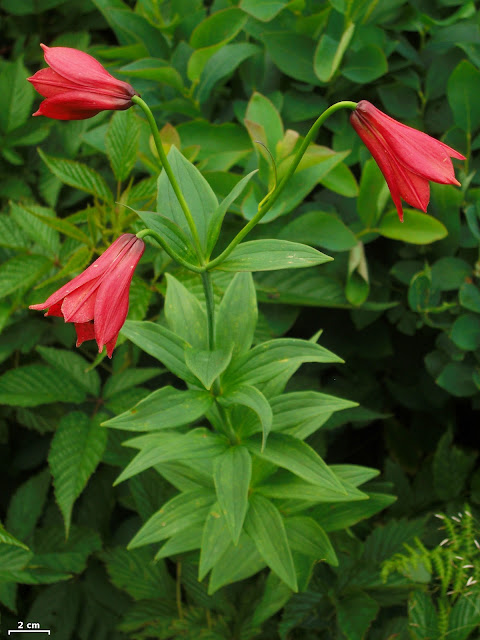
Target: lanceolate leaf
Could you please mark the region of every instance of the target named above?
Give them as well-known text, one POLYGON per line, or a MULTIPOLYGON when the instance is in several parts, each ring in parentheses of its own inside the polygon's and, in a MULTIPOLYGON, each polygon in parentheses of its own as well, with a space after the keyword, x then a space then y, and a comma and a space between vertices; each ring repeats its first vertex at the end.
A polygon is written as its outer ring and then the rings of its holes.
POLYGON ((223 438, 204 428, 199 428, 184 434, 167 431, 141 436, 125 442, 126 445, 140 450, 131 463, 127 465, 114 484, 119 483, 151 467, 163 462, 183 460, 205 459, 211 457, 215 457, 223 452, 227 445, 223 438))
POLYGON ((218 270, 239 272, 244 271, 266 271, 310 267, 331 261, 332 258, 309 246, 285 240, 270 239, 268 240, 256 240, 245 242, 237 246, 227 258, 217 266, 218 270))
POLYGON ((297 591, 297 583, 295 569, 282 518, 277 508, 267 499, 257 494, 252 494, 249 501, 249 508, 245 524, 248 535, 253 539, 258 550, 267 564, 293 591, 297 591))
POLYGON ((182 258, 192 264, 197 264, 198 260, 193 247, 192 241, 181 226, 164 215, 157 213, 146 211, 136 211, 137 214, 148 228, 153 230, 163 237, 172 250, 182 258))
POLYGON ((239 273, 234 276, 228 287, 216 312, 216 346, 227 351, 232 351, 232 356, 240 355, 248 350, 252 343, 258 316, 256 296, 252 275, 248 273, 239 273))
POLYGON ((303 516, 299 516, 286 519, 284 524, 291 549, 312 557, 318 560, 323 560, 334 566, 338 566, 338 559, 327 535, 320 525, 314 519, 303 516))
POLYGON ((192 374, 186 365, 184 354, 187 343, 173 332, 158 324, 150 322, 130 321, 126 321, 121 333, 128 338, 147 353, 158 359, 161 362, 173 373, 185 381, 198 386, 200 381, 192 374))
POLYGON ((245 446, 235 446, 229 448, 216 459, 214 477, 217 496, 221 512, 226 521, 233 542, 237 546, 248 507, 248 494, 250 483, 252 463, 250 454, 245 446))
POLYGON ((332 491, 337 491, 340 496, 348 494, 341 481, 330 469, 319 455, 307 443, 285 434, 271 433, 266 448, 262 450, 256 436, 247 441, 247 445, 252 452, 264 459, 290 471, 304 480, 328 489, 332 491))
POLYGON ((231 353, 223 350, 214 350, 200 349, 187 346, 185 353, 185 358, 187 366, 198 379, 202 382, 206 389, 210 389, 213 383, 226 368, 231 360, 231 353))
POLYGON ((205 391, 187 390, 179 390, 169 386, 157 390, 142 400, 131 409, 103 423, 102 426, 123 429, 131 431, 154 431, 174 428, 194 421, 204 415, 213 401, 213 396, 205 391))
POLYGON ((167 283, 167 291, 164 308, 165 316, 170 329, 180 337, 194 347, 202 349, 207 348, 207 324, 205 312, 197 297, 172 275, 167 273, 166 275, 167 283))
POLYGON ((204 521, 215 499, 215 492, 204 489, 200 489, 179 494, 170 500, 157 512, 151 517, 134 537, 130 543, 128 548, 134 548, 161 541, 177 533, 204 521))
POLYGON ((61 421, 52 441, 48 459, 54 482, 55 496, 63 516, 67 535, 69 531, 73 504, 84 488, 88 480, 100 461, 106 445, 107 437, 107 432, 99 426, 99 422, 80 412, 73 412, 66 415, 61 421))
POLYGON ((259 552, 254 542, 247 534, 243 533, 237 546, 231 543, 212 569, 208 590, 209 596, 223 586, 250 577, 265 567, 266 563, 259 552))
POLYGON ((342 362, 335 354, 315 343, 303 340, 288 338, 282 338, 269 341, 258 345, 231 363, 224 375, 223 380, 224 386, 242 384, 240 383, 253 384, 267 381, 275 376, 286 364, 299 365, 306 362, 321 362, 325 363, 342 362))
POLYGON ((229 546, 231 546, 231 535, 227 523, 226 515, 222 512, 218 503, 214 503, 207 517, 204 525, 201 546, 199 569, 198 578, 201 582, 205 576, 215 565, 229 546))
POLYGON ((263 394, 255 387, 247 385, 240 385, 240 386, 232 388, 224 393, 224 395, 218 397, 218 402, 222 405, 227 407, 238 404, 243 405, 253 410, 259 418, 262 430, 262 451, 265 446, 272 424, 272 410, 269 403, 263 394))

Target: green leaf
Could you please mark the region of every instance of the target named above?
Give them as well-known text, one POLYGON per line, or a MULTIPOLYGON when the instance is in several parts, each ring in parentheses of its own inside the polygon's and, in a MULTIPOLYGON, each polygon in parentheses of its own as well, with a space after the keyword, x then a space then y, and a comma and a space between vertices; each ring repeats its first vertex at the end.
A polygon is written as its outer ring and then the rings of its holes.
POLYGON ((369 294, 370 289, 368 267, 363 243, 359 241, 354 248, 350 249, 347 272, 347 279, 345 287, 345 295, 350 304, 354 306, 360 306, 365 302, 369 294))
POLYGON ((242 384, 247 384, 251 385, 270 380, 280 371, 285 364, 298 365, 307 362, 313 362, 330 363, 343 361, 331 352, 315 343, 303 340, 291 338, 281 338, 259 344, 249 351, 232 362, 223 376, 223 384, 225 389, 228 385, 235 386, 242 384))
POLYGON ((356 204, 357 212, 365 227, 369 229, 375 226, 381 214, 390 195, 386 182, 375 160, 369 158, 363 167, 359 193, 356 204))
POLYGON ((172 67, 164 60, 157 58, 141 58, 122 67, 118 72, 124 74, 130 78, 138 78, 150 80, 160 85, 167 85, 181 91, 184 89, 184 83, 182 77, 176 68, 172 67))
POLYGON ((0 264, 0 299, 19 290, 26 290, 42 278, 52 265, 51 260, 44 256, 34 254, 26 255, 19 254, 0 264))
POLYGON ((233 358, 248 351, 252 343, 258 316, 255 288, 252 276, 249 272, 236 274, 230 282, 216 312, 216 330, 215 334, 217 347, 232 353, 233 358))
MULTIPOLYGON (((271 101, 260 93, 254 92, 249 101, 245 115, 245 123, 252 139, 254 143, 258 138, 250 126, 250 122, 260 126, 265 134, 264 140, 261 140, 267 147, 275 158, 277 145, 282 139, 284 135, 284 130, 282 121, 278 111, 271 101)), ((262 148, 255 145, 256 152, 263 155, 262 148)), ((272 163, 269 159, 268 164, 272 163)))
POLYGON ((50 225, 44 223, 39 217, 35 215, 34 210, 46 217, 55 217, 55 212, 50 209, 33 205, 26 207, 12 202, 10 206, 11 216, 23 230, 25 234, 33 240, 37 244, 43 247, 46 251, 47 256, 54 256, 58 255, 60 247, 60 242, 58 232, 53 229, 50 225))
POLYGON ((283 431, 302 440, 321 426, 334 412, 356 406, 356 403, 329 395, 313 391, 301 391, 283 394, 271 400, 271 405, 273 413, 273 419, 272 430, 277 431, 283 431))
POLYGON ((464 260, 450 256, 446 256, 435 261, 431 268, 432 283, 434 288, 443 291, 455 291, 460 288, 463 283, 467 282, 472 275, 472 265, 464 260))
POLYGON ((255 606, 252 618, 252 625, 256 626, 260 625, 280 610, 290 599, 292 595, 292 591, 275 573, 270 572, 265 583, 265 588, 261 598, 255 606))
POLYGON ((416 590, 410 595, 408 604, 409 616, 409 631, 413 640, 428 640, 439 637, 437 613, 431 599, 428 594, 420 590, 416 590))
POLYGON ((4 544, 5 545, 9 545, 19 547, 24 550, 29 551, 28 547, 25 544, 18 540, 11 534, 0 524, 0 545, 4 544))
POLYGON ((64 219, 41 214, 42 208, 38 207, 32 207, 28 205, 23 205, 26 210, 50 227, 58 231, 67 236, 80 241, 88 246, 91 244, 91 240, 88 235, 83 232, 80 228, 64 219))
POLYGON ((271 57, 280 70, 288 76, 306 83, 316 85, 318 81, 313 68, 313 61, 315 50, 315 41, 304 34, 289 32, 278 32, 276 33, 266 33, 262 38, 265 43, 268 52, 271 57), (291 54, 295 51, 295 55, 291 54))
POLYGON ((433 461, 433 475, 435 492, 439 499, 446 501, 454 499, 460 495, 464 489, 469 475, 475 462, 477 455, 474 451, 464 452, 453 444, 453 433, 449 430, 441 437, 436 449, 433 461))
POLYGON ((480 313, 480 291, 476 285, 472 283, 465 282, 461 285, 459 293, 459 300, 461 305, 465 308, 476 313, 480 313))
POLYGON ((215 268, 224 271, 264 271, 310 267, 328 262, 333 259, 309 246, 285 240, 271 239, 247 241, 237 246, 226 259, 215 268))
POLYGON ((96 369, 91 369, 90 364, 80 354, 70 351, 50 347, 38 346, 36 349, 45 361, 57 370, 72 380, 79 387, 88 393, 94 396, 98 396, 100 391, 100 377, 96 369))
POLYGON ((202 383, 207 390, 211 389, 213 383, 229 365, 231 358, 231 352, 227 352, 223 350, 215 350, 199 349, 191 346, 187 346, 185 352, 185 360, 187 365, 190 370, 202 383))
POLYGON ((449 619, 448 634, 458 640, 466 640, 470 633, 479 627, 480 623, 480 597, 478 593, 472 593, 472 594, 459 597, 451 610, 449 619))
MULTIPOLYGON (((172 145, 168 155, 168 159, 180 189, 188 205, 198 232, 202 248, 206 250, 207 242, 207 231, 210 218, 218 205, 217 199, 208 183, 195 166, 191 163, 172 145)), ((186 234, 190 239, 191 233, 184 214, 164 170, 158 178, 157 211, 177 224, 186 234)))
POLYGON ((212 507, 208 515, 204 525, 201 547, 198 577, 200 582, 205 576, 217 563, 230 545, 231 547, 231 536, 225 515, 221 511, 219 504, 215 503, 212 507))
POLYGON ((88 480, 101 460, 107 441, 107 432, 101 428, 96 420, 92 420, 82 412, 71 412, 63 417, 52 440, 48 460, 53 478, 56 500, 63 515, 67 538, 69 531, 73 504, 83 490, 88 480))
POLYGON ((19 127, 26 122, 30 115, 35 94, 34 88, 26 79, 29 73, 23 64, 23 55, 14 62, 4 62, 0 76, 0 94, 1 98, 0 109, 0 128, 4 133, 8 133, 19 127))
POLYGON ((238 545, 248 507, 248 495, 250 484, 252 465, 251 456, 246 447, 241 445, 230 447, 215 460, 214 480, 220 512, 225 519, 233 544, 238 545))
POLYGON ((245 24, 247 17, 241 10, 235 7, 231 7, 213 13, 207 18, 199 23, 198 26, 194 29, 190 38, 190 46, 196 49, 227 42, 236 36, 245 24))
POLYGON ((159 234, 167 243, 175 253, 188 262, 192 264, 198 264, 198 258, 195 252, 193 242, 190 237, 186 234, 180 226, 166 217, 157 213, 145 211, 135 211, 146 226, 159 234))
POLYGON ((336 11, 331 16, 325 33, 321 36, 316 49, 313 61, 315 73, 322 82, 329 82, 337 70, 353 36, 355 28, 355 24, 350 22, 343 31, 337 32, 335 21, 336 11))
POLYGON ((104 426, 132 431, 153 431, 173 428, 193 422, 205 414, 213 401, 213 396, 205 391, 187 390, 182 391, 168 386, 155 391, 142 400, 131 409, 101 424, 104 426))
MULTIPOLYGON (((31 477, 20 486, 15 492, 9 503, 6 523, 8 530, 21 539, 25 539, 32 535, 38 521, 42 514, 50 485, 50 474, 47 468, 39 473, 31 477)), ((21 542, 18 546, 24 546, 21 542)))
POLYGON ((38 152, 40 156, 52 173, 60 179, 64 183, 88 193, 107 203, 113 203, 113 196, 107 184, 101 175, 94 170, 81 163, 75 161, 48 156, 40 148, 38 152))
POLYGON ((109 161, 116 179, 122 181, 128 178, 136 163, 140 129, 133 110, 119 111, 114 114, 110 122, 105 138, 106 149, 109 161))
POLYGON ((215 499, 215 494, 211 491, 204 489, 200 489, 179 494, 170 500, 145 523, 128 545, 130 549, 158 542, 204 521, 215 499))
POLYGON ((404 209, 405 218, 403 223, 400 222, 396 210, 391 210, 383 216, 376 230, 385 237, 420 245, 433 243, 447 236, 448 232, 445 226, 437 219, 413 209, 404 209))
POLYGON ((180 460, 204 459, 218 456, 224 451, 227 445, 223 438, 204 428, 197 428, 185 434, 167 431, 143 435, 125 442, 122 444, 141 450, 125 468, 115 482, 116 485, 136 475, 149 468, 161 463, 180 460))
POLYGON ((11 406, 30 407, 56 402, 79 403, 83 402, 85 398, 85 392, 75 383, 69 379, 61 372, 44 365, 34 364, 9 370, 0 377, 0 403, 11 406))
POLYGON ((376 617, 380 609, 376 601, 363 591, 358 591, 346 595, 344 598, 340 599, 337 605, 337 619, 339 627, 349 640, 363 640, 371 624, 376 617))
POLYGON ((105 552, 101 556, 106 565, 109 576, 113 584, 120 589, 124 590, 136 600, 166 598, 170 597, 173 582, 169 575, 163 562, 152 562, 152 556, 150 550, 144 549, 128 550, 121 546, 105 552))
POLYGON ((357 238, 336 214, 329 213, 321 211, 310 211, 294 219, 284 227, 279 234, 279 238, 316 246, 320 246, 333 251, 347 251, 353 248, 357 243, 357 238))
POLYGON ((237 546, 231 543, 212 569, 208 591, 210 596, 223 586, 238 581, 243 580, 255 574, 265 567, 265 563, 256 546, 252 539, 243 532, 237 546))
POLYGON ((333 566, 338 566, 338 559, 327 535, 320 525, 310 517, 302 516, 287 518, 284 523, 290 547, 293 550, 309 556, 317 560, 323 560, 333 566))
MULTIPOLYGON (((321 503, 331 502, 329 503, 349 502, 356 500, 365 500, 369 497, 364 493, 358 490, 341 476, 337 477, 341 482, 344 493, 340 493, 338 489, 327 485, 314 484, 305 481, 295 476, 287 476, 283 473, 280 473, 274 477, 257 486, 257 491, 263 495, 272 498, 284 500, 293 500, 301 496, 302 502, 321 503)), ((330 469, 335 474, 335 466, 331 466, 330 469)))
POLYGON ((377 46, 373 44, 369 44, 357 51, 352 51, 346 57, 345 64, 341 72, 343 76, 354 82, 361 84, 369 83, 387 73, 388 69, 388 65, 386 57, 383 51, 377 46))
POLYGON ((152 322, 128 321, 128 319, 120 332, 124 335, 144 351, 160 361, 173 373, 185 381, 191 384, 198 385, 199 381, 190 371, 185 363, 185 358, 184 354, 187 343, 174 333, 162 326, 152 322))
POLYGON ((263 452, 255 436, 246 442, 246 446, 254 453, 262 459, 286 469, 306 481, 337 493, 340 497, 346 495, 347 491, 340 480, 326 464, 323 460, 308 444, 289 435, 272 432, 269 438, 268 443, 263 452))
POLYGON ((321 504, 315 507, 311 514, 314 518, 323 528, 327 532, 341 530, 352 526, 362 520, 368 518, 391 505, 396 500, 396 496, 378 493, 368 492, 369 499, 360 501, 331 504, 321 504))
POLYGON ((480 83, 480 72, 472 63, 467 60, 462 60, 450 75, 448 81, 447 98, 454 115, 455 124, 469 134, 474 132, 480 126, 480 97, 475 88, 480 83))
POLYGON ((453 342, 461 349, 465 351, 475 351, 480 345, 480 316, 477 314, 469 313, 467 314, 463 314, 456 318, 451 328, 451 332, 450 336, 453 342))
POLYGON ((295 569, 283 521, 279 511, 269 500, 257 494, 251 494, 249 502, 249 507, 245 521, 245 528, 249 536, 253 539, 260 554, 266 563, 294 592, 298 590, 295 569))
POLYGON ((251 179, 259 170, 254 170, 238 182, 231 191, 218 206, 211 216, 208 223, 207 242, 207 255, 210 255, 218 239, 225 214, 236 199, 240 196, 251 179))
POLYGON ((166 319, 170 329, 192 346, 202 349, 207 348, 207 324, 205 311, 197 297, 190 292, 186 287, 173 276, 167 273, 166 275, 167 283, 167 290, 164 308, 166 319))
POLYGON ((180 532, 171 537, 167 542, 163 544, 159 551, 155 554, 155 562, 160 559, 183 554, 200 548, 201 546, 203 528, 200 524, 180 532))
POLYGON ((449 362, 442 370, 436 378, 435 382, 449 393, 457 397, 469 397, 479 392, 473 378, 477 369, 470 364, 463 362, 449 362))
POLYGON ((255 387, 247 385, 239 385, 226 390, 223 395, 216 398, 221 406, 230 407, 236 405, 242 405, 247 407, 256 413, 261 424, 262 436, 262 451, 264 448, 272 426, 272 422, 273 418, 271 406, 263 394, 255 387))
POLYGON ((240 4, 240 8, 258 20, 265 22, 272 20, 280 11, 288 5, 289 0, 242 0, 240 4))
POLYGON ((241 63, 262 50, 255 45, 250 43, 236 43, 222 46, 218 51, 216 51, 206 64, 201 75, 196 97, 201 105, 210 98, 212 91, 216 84, 231 74, 241 63))
POLYGON ((157 367, 142 368, 136 367, 137 368, 127 369, 119 371, 115 371, 108 379, 105 384, 103 390, 103 398, 110 398, 116 394, 130 389, 135 386, 140 385, 166 372, 165 368, 157 367))

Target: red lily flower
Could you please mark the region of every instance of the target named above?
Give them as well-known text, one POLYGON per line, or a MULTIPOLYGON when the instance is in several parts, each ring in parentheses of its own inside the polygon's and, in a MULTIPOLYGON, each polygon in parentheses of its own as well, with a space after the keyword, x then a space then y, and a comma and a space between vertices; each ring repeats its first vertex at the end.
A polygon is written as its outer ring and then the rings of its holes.
POLYGON ((350 120, 354 128, 373 156, 385 178, 400 219, 403 223, 402 199, 412 206, 425 212, 430 198, 429 180, 437 183, 460 185, 455 176, 450 157, 465 160, 464 156, 445 144, 420 131, 402 124, 387 115, 365 100, 361 100, 350 116, 350 120))
POLYGON ((41 310, 48 309, 45 315, 63 317, 66 322, 74 322, 77 335, 77 348, 85 341, 96 339, 100 354, 106 344, 108 357, 111 358, 120 331, 126 319, 129 303, 129 289, 134 271, 144 251, 144 242, 133 234, 125 234, 120 237, 93 263, 83 272, 50 296, 43 304, 30 305, 30 309, 41 310))
POLYGON ((46 62, 51 66, 37 72, 28 79, 39 93, 46 98, 41 104, 34 116, 43 115, 50 118, 62 120, 79 120, 92 117, 103 110, 125 110, 132 106, 132 98, 136 93, 131 85, 115 78, 94 58, 88 54, 72 48, 62 47, 51 47, 41 44, 46 62))

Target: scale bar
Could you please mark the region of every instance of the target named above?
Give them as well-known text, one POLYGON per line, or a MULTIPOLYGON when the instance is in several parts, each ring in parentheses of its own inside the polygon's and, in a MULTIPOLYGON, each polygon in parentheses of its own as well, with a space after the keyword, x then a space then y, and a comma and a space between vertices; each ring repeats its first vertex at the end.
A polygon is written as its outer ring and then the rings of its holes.
POLYGON ((15 629, 13 630, 8 630, 8 635, 12 634, 13 633, 46 633, 50 636, 50 630, 34 629, 15 629))

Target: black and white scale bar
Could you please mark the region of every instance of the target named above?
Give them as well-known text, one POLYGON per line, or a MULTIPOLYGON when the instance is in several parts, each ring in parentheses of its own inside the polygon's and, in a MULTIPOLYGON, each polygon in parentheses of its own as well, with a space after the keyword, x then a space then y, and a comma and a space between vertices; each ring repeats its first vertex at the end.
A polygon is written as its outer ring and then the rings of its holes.
POLYGON ((13 633, 46 633, 50 636, 50 630, 34 629, 15 629, 13 630, 8 630, 8 635, 12 634, 13 633))

